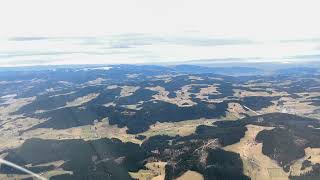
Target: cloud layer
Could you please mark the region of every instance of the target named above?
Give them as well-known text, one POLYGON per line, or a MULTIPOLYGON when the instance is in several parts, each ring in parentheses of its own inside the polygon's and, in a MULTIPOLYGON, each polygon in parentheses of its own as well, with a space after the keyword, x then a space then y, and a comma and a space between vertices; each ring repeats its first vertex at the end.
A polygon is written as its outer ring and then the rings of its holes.
POLYGON ((320 54, 320 42, 307 40, 262 41, 240 38, 226 38, 207 36, 196 33, 187 33, 182 35, 166 34, 128 34, 112 35, 100 37, 66 37, 20 37, 0 39, 0 66, 48 65, 73 64, 118 64, 123 63, 127 64, 146 63, 170 63, 177 62, 200 61, 225 63, 230 62, 293 62, 311 60, 317 60, 320 54))
POLYGON ((0 66, 9 66, 47 64, 137 63, 158 63, 196 60, 200 59, 213 62, 233 60, 237 59, 243 61, 276 61, 283 62, 313 59, 320 54, 320 24, 318 23, 320 15, 318 0, 299 1, 291 0, 269 0, 265 1, 247 0, 236 1, 232 0, 160 0, 67 0, 30 0, 26 1, 16 0, 5 0, 0 2, 0 66))

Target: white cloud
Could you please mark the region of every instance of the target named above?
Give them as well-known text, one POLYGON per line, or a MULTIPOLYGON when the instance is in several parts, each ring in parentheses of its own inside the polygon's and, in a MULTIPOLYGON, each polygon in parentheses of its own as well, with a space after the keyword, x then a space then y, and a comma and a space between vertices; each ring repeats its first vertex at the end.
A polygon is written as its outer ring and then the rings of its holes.
POLYGON ((318 21, 320 14, 318 0, 267 0, 263 1, 251 0, 243 0, 239 1, 229 0, 140 0, 32 0, 25 1, 17 0, 1 0, 0 8, 0 66, 10 65, 33 64, 98 63, 126 63, 159 62, 177 60, 228 58, 245 58, 280 59, 286 57, 312 55, 320 54, 319 41, 311 41, 320 38, 320 25, 318 21), (60 39, 23 39, 26 41, 8 41, 7 39, 17 37, 65 37, 60 39), (282 40, 302 40, 298 41, 279 42, 282 40), (86 36, 96 38, 82 38, 86 36))
POLYGON ((65 64, 108 64, 131 63, 146 63, 177 62, 195 60, 212 59, 212 62, 217 61, 221 61, 221 59, 238 59, 238 61, 280 61, 287 58, 298 57, 307 57, 313 55, 319 55, 320 51, 318 48, 320 42, 314 41, 288 41, 284 42, 278 41, 256 41, 233 39, 213 39, 195 35, 186 37, 180 36, 166 36, 136 35, 129 35, 105 36, 98 38, 41 38, 13 39, 0 41, 0 58, 0 66, 32 65, 65 64))
POLYGON ((228 0, 221 1, 211 0, 124 0, 30 0, 26 1, 16 0, 2 0, 0 3, 1 36, 33 36, 37 35, 48 36, 87 36, 104 35, 112 33, 160 33, 182 33, 186 31, 197 31, 218 36, 249 36, 257 39, 294 38, 302 36, 314 36, 320 34, 320 27, 318 21, 320 14, 318 10, 319 5, 319 1, 315 0, 267 0, 263 1, 251 0, 242 0, 240 1, 228 0))

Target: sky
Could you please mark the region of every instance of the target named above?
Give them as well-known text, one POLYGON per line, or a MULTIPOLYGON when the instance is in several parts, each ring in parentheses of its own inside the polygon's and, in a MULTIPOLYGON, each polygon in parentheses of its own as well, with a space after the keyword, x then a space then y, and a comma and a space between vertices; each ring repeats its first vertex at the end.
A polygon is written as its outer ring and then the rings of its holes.
POLYGON ((320 1, 314 0, 225 0, 221 1, 209 0, 72 0, 30 0, 26 1, 16 0, 0 0, 0 66, 48 65, 53 64, 78 64, 161 63, 197 61, 203 61, 215 63, 222 62, 274 62, 287 63, 320 60, 320 25, 319 21, 320 13, 318 9, 320 1))

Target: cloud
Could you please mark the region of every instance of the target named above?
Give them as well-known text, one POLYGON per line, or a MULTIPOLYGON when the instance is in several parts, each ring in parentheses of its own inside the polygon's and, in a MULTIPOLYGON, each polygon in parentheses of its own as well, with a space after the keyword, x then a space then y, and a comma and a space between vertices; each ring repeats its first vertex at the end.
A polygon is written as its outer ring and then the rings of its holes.
POLYGON ((9 38, 10 41, 31 41, 44 40, 51 39, 47 37, 15 37, 13 38, 9 38))
POLYGON ((227 61, 227 59, 252 60, 258 58, 262 61, 280 61, 284 58, 291 57, 307 56, 319 53, 320 26, 317 22, 320 15, 318 0, 301 1, 283 0, 270 0, 266 1, 246 0, 237 1, 231 0, 173 0, 163 0, 159 1, 145 0, 109 0, 105 1, 97 0, 30 0, 26 1, 16 0, 0 1, 0 66, 5 66, 27 64, 104 63, 155 63, 204 59, 212 61, 227 61))
POLYGON ((159 1, 143 0, 109 0, 105 1, 97 0, 57 0, 53 1, 49 0, 30 0, 26 1, 16 0, 1 1, 0 8, 0 16, 1 28, 0 37, 63 37, 86 36, 101 36, 119 33, 126 33, 130 34, 139 33, 176 33, 176 34, 193 31, 210 34, 214 36, 235 37, 246 37, 252 39, 289 39, 307 37, 314 37, 320 34, 320 27, 318 21, 320 14, 318 10, 319 4, 318 0, 299 1, 285 0, 270 0, 266 1, 246 0, 237 1, 231 0, 200 0, 196 1, 192 0, 163 0, 159 1))
POLYGON ((311 55, 306 55, 292 56, 288 57, 288 59, 292 59, 307 60, 315 60, 320 61, 320 54, 309 54, 311 55))
POLYGON ((241 38, 225 38, 212 36, 197 32, 189 32, 185 34, 144 34, 140 33, 124 34, 118 34, 106 36, 88 37, 56 37, 52 38, 26 37, 20 37, 14 40, 12 38, 0 40, 0 66, 38 65, 63 64, 112 64, 125 63, 129 64, 136 63, 156 63, 185 62, 193 61, 204 62, 225 62, 229 63, 236 62, 246 62, 251 61, 274 62, 283 60, 284 58, 297 59, 296 57, 308 56, 320 53, 318 42, 292 41, 258 41, 253 39, 241 38))
POLYGON ((284 40, 280 41, 281 42, 287 43, 290 42, 303 42, 316 43, 320 43, 320 38, 319 37, 315 37, 313 38, 299 39, 284 40))

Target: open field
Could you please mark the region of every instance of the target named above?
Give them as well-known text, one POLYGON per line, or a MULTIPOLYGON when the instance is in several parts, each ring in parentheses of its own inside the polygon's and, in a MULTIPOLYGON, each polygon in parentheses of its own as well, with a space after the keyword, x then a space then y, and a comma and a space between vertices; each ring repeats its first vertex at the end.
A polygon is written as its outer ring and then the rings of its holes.
POLYGON ((250 114, 250 111, 245 110, 239 103, 228 103, 228 112, 226 113, 226 117, 223 117, 223 119, 230 120, 235 120, 240 119, 244 117, 244 114, 250 114))
POLYGON ((34 137, 45 139, 82 139, 89 140, 103 138, 115 138, 119 139, 124 142, 128 142, 128 141, 139 144, 141 143, 141 141, 135 138, 135 135, 127 134, 126 132, 127 128, 119 128, 115 125, 109 125, 108 121, 109 120, 105 119, 101 121, 103 122, 97 122, 93 125, 87 125, 83 126, 57 130, 53 129, 48 129, 40 128, 33 130, 25 132, 23 135, 26 139, 34 137))
POLYGON ((247 125, 247 129, 245 136, 240 141, 240 142, 223 148, 228 151, 239 153, 244 165, 244 174, 245 174, 252 178, 252 180, 267 180, 272 179, 283 180, 287 180, 288 176, 278 164, 262 153, 262 143, 257 143, 255 140, 256 135, 261 131, 265 129, 273 129, 270 127, 266 127, 251 125, 247 125))
POLYGON ((6 106, 0 106, 0 120, 5 120, 9 118, 12 119, 11 115, 9 114, 15 112, 23 106, 24 106, 30 103, 35 100, 35 97, 27 98, 22 98, 16 99, 12 97, 2 104, 8 105, 6 106))
POLYGON ((216 95, 221 94, 218 90, 217 84, 212 84, 214 85, 208 85, 208 87, 202 88, 200 88, 200 92, 198 93, 196 93, 196 98, 208 100, 208 95, 216 95))
POLYGON ((190 171, 190 170, 186 172, 181 176, 175 179, 178 180, 204 180, 204 177, 199 173, 194 171, 190 171))
POLYGON ((124 97, 129 96, 133 94, 135 94, 133 93, 141 87, 129 86, 123 86, 120 88, 122 88, 120 93, 120 97, 124 97))
POLYGON ((146 139, 152 136, 158 135, 162 135, 177 136, 175 135, 185 136, 189 135, 195 132, 197 126, 202 125, 212 125, 214 120, 203 119, 195 120, 189 120, 180 122, 170 123, 167 122, 163 123, 157 123, 149 127, 151 128, 145 132, 135 135, 126 133, 127 128, 119 128, 115 125, 109 125, 108 120, 104 119, 102 122, 98 122, 93 125, 89 125, 60 130, 46 129, 40 128, 33 130, 25 132, 22 136, 26 139, 30 138, 35 137, 46 139, 82 139, 89 140, 103 138, 115 138, 119 139, 124 142, 131 142, 140 144, 144 141, 136 139, 136 135, 143 135, 147 137, 146 139))
POLYGON ((303 166, 303 162, 308 161, 310 161, 312 165, 314 165, 318 163, 320 163, 320 148, 311 148, 309 147, 305 149, 305 156, 302 158, 296 161, 290 168, 290 173, 293 175, 298 176, 302 174, 304 174, 311 171, 313 169, 312 167, 308 167, 302 168, 303 166))
POLYGON ((29 128, 43 121, 37 119, 27 118, 21 118, 4 125, 1 132, 3 136, 0 139, 1 149, 13 148, 18 146, 24 142, 24 140, 36 137, 36 138, 49 139, 82 139, 89 140, 103 138, 115 138, 119 139, 124 142, 131 142, 140 144, 144 141, 136 139, 136 135, 142 135, 146 136, 146 139, 152 136, 158 135, 162 135, 177 136, 175 135, 185 136, 189 135, 195 132, 197 126, 202 125, 211 125, 215 120, 210 119, 188 120, 180 122, 170 123, 172 122, 157 123, 149 127, 151 128, 145 132, 135 135, 126 133, 127 128, 118 128, 117 125, 109 125, 107 118, 101 121, 102 122, 97 122, 93 125, 89 125, 64 129, 56 130, 58 129, 52 129, 38 128, 33 130, 27 131, 20 135, 18 132, 29 128), (6 131, 6 129, 11 129, 14 127, 21 127, 12 131, 6 131), (3 133, 7 132, 5 135, 3 133))
POLYGON ((135 179, 142 180, 164 180, 165 176, 165 168, 166 162, 156 161, 158 162, 150 162, 145 165, 145 167, 146 169, 139 170, 138 172, 130 172, 130 176, 135 179))
POLYGON ((259 91, 250 91, 237 89, 233 89, 234 93, 235 98, 236 97, 240 97, 257 96, 268 96, 272 97, 277 96, 285 96, 289 94, 285 92, 280 92, 274 91, 268 92, 264 90, 263 92, 263 90, 259 91))
POLYGON ((86 95, 87 96, 80 97, 70 102, 68 102, 66 103, 66 107, 70 107, 79 106, 92 100, 98 97, 99 95, 99 93, 93 93, 86 95))
POLYGON ((204 125, 211 126, 212 124, 215 120, 213 119, 201 119, 197 120, 189 120, 178 122, 173 122, 175 123, 170 122, 166 122, 162 123, 157 122, 156 124, 152 125, 148 131, 139 134, 145 136, 148 138, 157 135, 162 135, 177 136, 175 135, 185 136, 189 135, 195 132, 197 126, 202 125, 204 125))
POLYGON ((190 97, 190 93, 188 92, 191 87, 192 86, 188 85, 182 87, 181 90, 176 91, 176 97, 172 98, 168 98, 169 92, 165 90, 166 89, 160 86, 150 87, 145 88, 147 89, 158 92, 156 95, 153 95, 153 98, 156 100, 167 102, 178 105, 179 107, 190 106, 196 105, 196 103, 192 101, 190 97))

